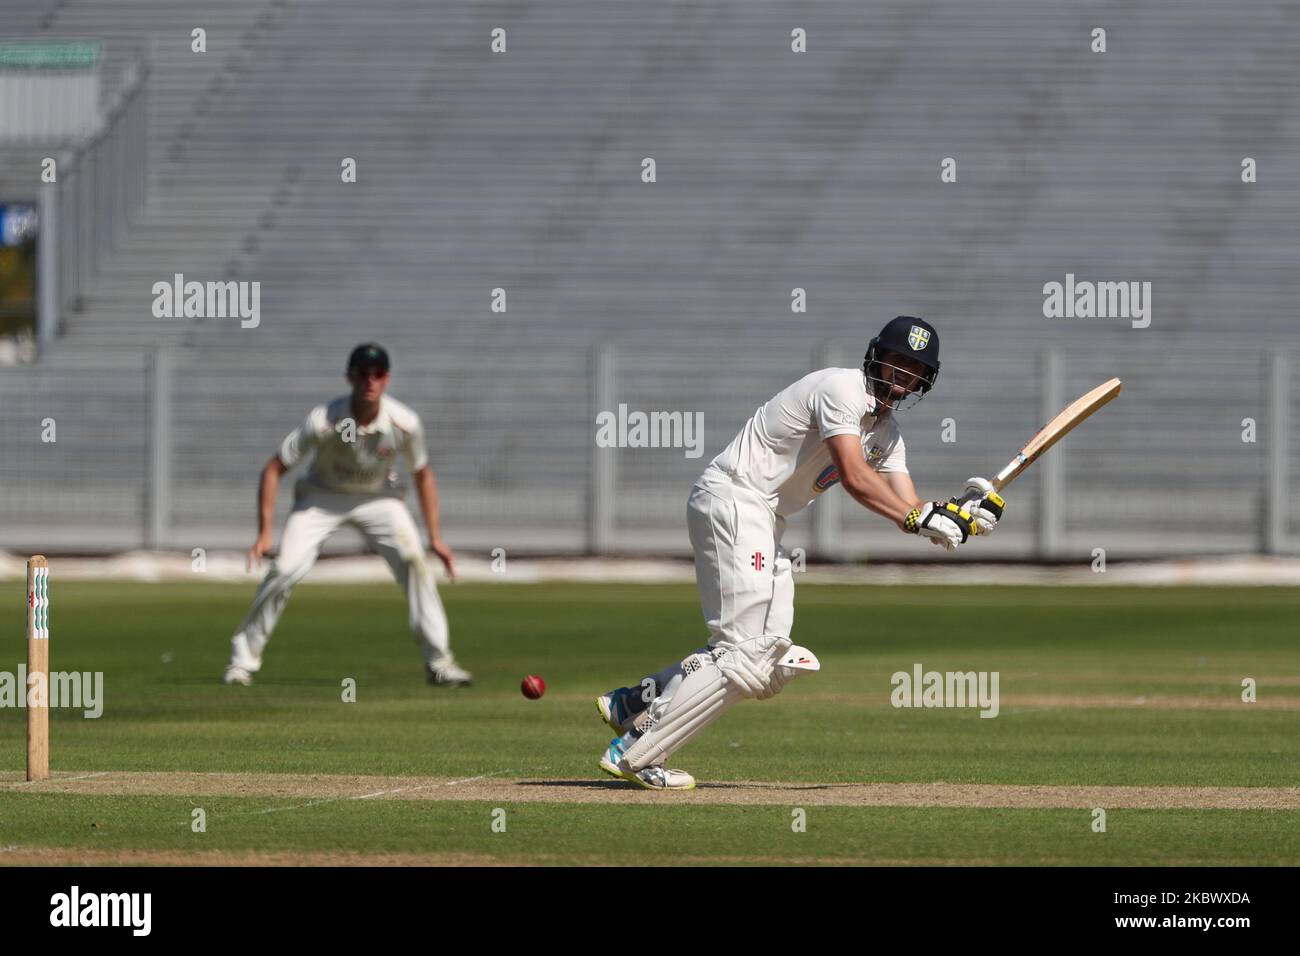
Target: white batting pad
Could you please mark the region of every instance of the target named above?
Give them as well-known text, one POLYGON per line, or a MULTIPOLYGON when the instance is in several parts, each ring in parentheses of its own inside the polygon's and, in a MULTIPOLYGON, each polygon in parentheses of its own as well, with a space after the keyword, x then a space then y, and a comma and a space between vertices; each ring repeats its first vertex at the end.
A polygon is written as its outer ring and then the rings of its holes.
POLYGON ((662 695, 652 704, 646 721, 650 728, 625 752, 625 759, 633 770, 660 765, 742 697, 725 678, 710 654, 697 652, 682 663, 689 671, 669 699, 662 695))
POLYGON ((808 672, 815 672, 820 670, 820 663, 815 654, 805 647, 792 645, 778 662, 778 666, 788 668, 795 671, 808 672))

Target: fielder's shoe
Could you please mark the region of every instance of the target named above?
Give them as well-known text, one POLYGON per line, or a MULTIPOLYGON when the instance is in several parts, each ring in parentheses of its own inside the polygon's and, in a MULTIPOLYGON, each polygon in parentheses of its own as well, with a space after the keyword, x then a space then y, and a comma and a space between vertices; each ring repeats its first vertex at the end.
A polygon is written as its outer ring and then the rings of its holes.
POLYGON ((227 667, 223 678, 223 682, 228 685, 239 684, 239 685, 248 686, 252 684, 252 674, 245 668, 232 664, 227 667))
POLYGON ((459 666, 449 657, 437 663, 426 665, 426 674, 428 682, 433 685, 452 687, 469 686, 472 682, 472 674, 459 666))
POLYGON ((695 788, 696 782, 693 776, 684 771, 656 766, 634 771, 629 767, 624 757, 627 745, 623 737, 612 740, 605 754, 598 763, 601 770, 615 777, 630 781, 646 789, 659 790, 691 790, 695 788))
POLYGON ((624 687, 609 692, 596 698, 595 703, 602 720, 617 734, 622 735, 632 728, 637 714, 632 712, 629 705, 634 699, 637 689, 624 687))
POLYGON ((248 686, 252 683, 252 675, 261 667, 261 656, 253 654, 245 635, 241 632, 233 637, 231 641, 232 651, 230 661, 223 678, 224 683, 228 685, 237 684, 248 686))

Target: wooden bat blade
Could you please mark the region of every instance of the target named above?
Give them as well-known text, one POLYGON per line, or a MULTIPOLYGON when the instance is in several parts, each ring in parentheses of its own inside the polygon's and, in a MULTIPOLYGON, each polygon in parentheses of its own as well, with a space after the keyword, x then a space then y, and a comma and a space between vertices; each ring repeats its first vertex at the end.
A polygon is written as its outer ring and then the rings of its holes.
POLYGON ((1040 456, 1053 446, 1078 425, 1121 393, 1122 383, 1117 377, 1112 379, 1083 395, 1068 406, 1039 431, 992 481, 993 486, 999 491, 1011 482, 1040 456))

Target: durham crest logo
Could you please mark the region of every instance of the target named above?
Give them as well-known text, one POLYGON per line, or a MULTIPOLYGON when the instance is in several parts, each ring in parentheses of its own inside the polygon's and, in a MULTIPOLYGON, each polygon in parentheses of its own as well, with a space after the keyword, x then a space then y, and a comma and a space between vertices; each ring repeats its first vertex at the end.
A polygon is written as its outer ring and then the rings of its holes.
POLYGON ((927 347, 931 337, 930 332, 927 330, 918 326, 912 326, 908 338, 908 343, 914 351, 920 351, 927 347))

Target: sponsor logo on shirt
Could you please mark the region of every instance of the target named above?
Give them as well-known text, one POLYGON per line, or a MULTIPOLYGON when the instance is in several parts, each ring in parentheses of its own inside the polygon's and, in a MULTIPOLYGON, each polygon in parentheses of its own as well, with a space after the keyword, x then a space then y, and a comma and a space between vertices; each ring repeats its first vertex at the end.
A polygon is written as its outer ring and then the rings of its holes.
POLYGON ((834 485, 839 482, 840 478, 837 467, 833 463, 823 470, 818 476, 814 482, 814 493, 822 493, 834 485))
MULTIPOLYGON (((839 482, 840 478, 837 467, 831 463, 816 478, 813 485, 814 493, 821 494, 839 482)), ((872 462, 878 461, 884 454, 884 449, 878 445, 874 445, 864 452, 865 461, 872 462)))
POLYGON ((343 463, 335 463, 332 470, 336 478, 350 482, 372 482, 382 479, 388 472, 383 468, 369 468, 358 466, 354 467, 343 463))

